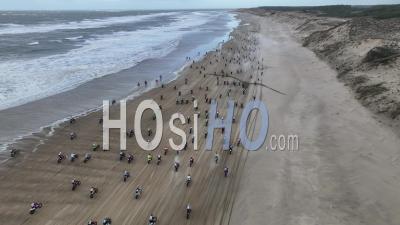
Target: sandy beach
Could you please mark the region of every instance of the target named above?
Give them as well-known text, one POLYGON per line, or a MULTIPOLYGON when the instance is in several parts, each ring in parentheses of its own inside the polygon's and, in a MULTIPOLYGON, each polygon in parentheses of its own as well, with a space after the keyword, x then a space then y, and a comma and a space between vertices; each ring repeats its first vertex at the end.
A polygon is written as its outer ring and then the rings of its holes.
MULTIPOLYGON (((154 89, 128 102, 127 107, 128 130, 133 129, 134 114, 139 103, 146 99, 155 99, 162 107, 164 125, 163 140, 153 155, 162 154, 161 165, 146 162, 147 153, 139 148, 134 137, 127 139, 127 154, 133 154, 135 158, 129 165, 126 159, 119 161, 119 130, 111 130, 110 135, 111 151, 91 150, 92 143, 102 144, 102 127, 99 121, 103 112, 95 112, 79 118, 73 123, 64 123, 33 152, 32 147, 37 140, 23 140, 18 145, 21 150, 17 156, 0 164, 0 224, 15 225, 57 225, 86 224, 90 218, 100 222, 105 217, 111 217, 114 224, 146 224, 151 212, 160 219, 156 224, 239 224, 309 225, 326 224, 399 224, 400 193, 399 156, 400 140, 392 129, 375 118, 374 114, 358 102, 352 92, 337 79, 337 72, 296 39, 293 28, 288 24, 268 16, 261 16, 250 12, 240 12, 241 25, 231 33, 231 39, 219 50, 207 53, 202 60, 192 63, 183 70, 177 80, 154 89), (204 150, 206 126, 205 110, 210 110, 206 98, 217 99, 220 114, 225 115, 227 101, 231 99, 238 103, 234 113, 236 118, 240 118, 240 104, 245 104, 254 97, 265 102, 269 111, 269 132, 264 146, 259 151, 249 151, 235 145, 232 154, 222 150, 222 137, 220 129, 215 132, 213 151, 204 150), (181 112, 187 117, 193 117, 192 97, 199 101, 199 150, 194 152, 189 129, 193 124, 180 125, 188 134, 188 148, 178 154, 170 150, 166 156, 162 155, 164 147, 168 147, 168 137, 174 137, 169 129, 169 119, 174 112, 181 112), (271 135, 284 135, 297 134, 301 145, 297 151, 268 151, 271 135), (222 75, 229 75, 249 83, 258 82, 283 93, 279 93, 261 85, 250 85, 244 93, 241 85, 233 85, 234 79, 222 75), (76 153, 80 156, 74 163, 64 159, 59 165, 56 161, 58 152, 65 154, 76 153), (42 202, 44 206, 32 215, 28 213, 32 201, 42 202), (133 193, 138 184, 144 189, 140 199, 134 199, 133 193), (185 219, 185 207, 189 202, 193 210, 190 220, 185 219), (81 185, 71 192, 71 182, 73 178, 81 180, 81 185), (93 199, 89 199, 89 189, 93 186, 100 189, 93 199), (131 174, 126 183, 122 181, 122 172, 127 169, 131 174), (192 184, 186 188, 185 179, 189 173, 192 177, 192 184), (85 153, 91 153, 92 157, 86 164, 82 162, 85 153), (176 173, 173 167, 173 161, 179 161, 181 166, 176 173), (229 176, 224 178, 223 167, 229 167, 229 176), (68 135, 74 131, 78 137, 71 141, 68 135), (214 153, 220 154, 219 163, 214 162, 214 153), (189 157, 194 157, 194 167, 189 167, 189 157), (187 104, 176 103, 177 99, 189 100, 187 104)), ((261 119, 254 112, 248 120, 248 133, 250 137, 257 137, 261 119)), ((142 134, 147 136, 147 128, 155 130, 155 123, 150 112, 142 117, 142 134)), ((113 104, 110 111, 111 119, 119 119, 119 104, 113 104)), ((231 142, 236 144, 239 134, 237 121, 231 132, 231 142)))

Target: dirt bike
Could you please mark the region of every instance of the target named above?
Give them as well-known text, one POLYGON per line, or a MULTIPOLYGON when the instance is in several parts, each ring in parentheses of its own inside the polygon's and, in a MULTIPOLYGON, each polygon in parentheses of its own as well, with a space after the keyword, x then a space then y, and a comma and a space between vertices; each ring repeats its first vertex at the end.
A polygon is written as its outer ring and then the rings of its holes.
POLYGON ((72 191, 73 191, 82 183, 80 181, 76 180, 73 182, 72 183, 72 191))
POLYGON ((76 153, 75 155, 70 157, 70 161, 73 162, 75 161, 76 158, 77 160, 78 156, 76 153))
POLYGON ((141 189, 137 189, 135 192, 135 199, 139 199, 141 195, 143 190, 141 189))
POLYGON ((157 158, 157 164, 158 166, 161 162, 161 158, 157 158))
POLYGON ((127 132, 127 136, 130 138, 134 136, 134 130, 129 130, 131 131, 127 132))
POLYGON ((90 198, 94 198, 94 196, 98 191, 98 189, 97 188, 93 188, 93 190, 90 190, 90 195, 89 196, 90 198))
POLYGON ((111 225, 112 221, 111 218, 107 217, 108 218, 104 218, 102 224, 105 225, 111 225))
POLYGON ((123 180, 125 183, 130 176, 129 174, 124 174, 123 176, 123 180))
POLYGON ((100 145, 98 144, 92 144, 92 151, 97 151, 100 147, 100 145))
POLYGON ((10 152, 10 156, 13 157, 15 157, 18 152, 18 150, 16 149, 12 149, 10 152))
POLYGON ((88 225, 97 225, 97 221, 90 220, 88 223, 88 225))
POLYGON ((70 136, 70 140, 74 140, 77 136, 75 133, 71 133, 70 136))
POLYGON ((43 204, 41 203, 34 203, 33 207, 32 205, 29 211, 30 214, 34 214, 35 213, 37 209, 42 208, 43 204))
POLYGON ((191 158, 189 162, 189 167, 193 167, 192 166, 194 162, 193 158, 191 158))
POLYGON ((119 160, 122 161, 125 157, 125 153, 124 152, 120 152, 119 156, 119 160))
POLYGON ((85 163, 86 163, 92 158, 90 157, 92 156, 89 155, 85 156, 85 157, 83 161, 85 163))
POLYGON ((129 162, 127 163, 131 163, 133 161, 134 157, 134 156, 130 154, 128 157, 127 161, 129 162))
POLYGON ((174 166, 175 172, 177 172, 179 168, 179 163, 175 163, 174 166))
POLYGON ((57 163, 61 163, 62 161, 63 159, 64 161, 65 157, 64 155, 58 155, 57 162, 57 163))
POLYGON ((157 217, 152 216, 154 217, 150 220, 149 221, 149 225, 155 225, 156 224, 158 219, 157 218, 157 217))

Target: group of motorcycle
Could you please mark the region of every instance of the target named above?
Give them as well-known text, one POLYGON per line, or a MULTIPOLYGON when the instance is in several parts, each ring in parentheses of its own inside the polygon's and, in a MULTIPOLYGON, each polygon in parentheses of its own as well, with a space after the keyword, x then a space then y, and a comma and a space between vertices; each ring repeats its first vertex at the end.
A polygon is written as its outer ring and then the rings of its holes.
MULTIPOLYGON (((152 214, 150 214, 148 222, 148 225, 156 225, 156 224, 158 220, 158 218, 152 214)), ((186 219, 190 219, 190 218, 192 211, 190 204, 189 203, 186 207, 186 219)))
POLYGON ((119 156, 119 160, 122 161, 126 158, 127 158, 127 162, 130 164, 134 159, 134 156, 132 154, 128 154, 128 156, 125 155, 127 154, 123 151, 120 151, 119 156))
MULTIPOLYGON (((121 151, 119 155, 119 160, 121 161, 127 157, 128 164, 132 162, 134 158, 133 154, 126 155, 125 151, 121 151)), ((42 203, 32 203, 31 205, 30 214, 33 214, 38 209, 42 207, 42 203)), ((134 195, 134 199, 140 199, 143 189, 138 186, 135 190, 134 195)), ((89 198, 94 198, 95 194, 99 191, 96 187, 90 187, 89 198)), ((72 192, 82 183, 78 180, 74 179, 72 181, 72 192)), ((157 218, 151 214, 149 220, 149 225, 155 225, 157 222, 157 218)), ((189 219, 192 211, 190 204, 188 204, 186 208, 186 218, 189 219)), ((61 163, 67 157, 60 152, 57 159, 57 163, 61 163)), ((130 176, 129 172, 125 170, 123 174, 123 180, 125 183, 130 176)), ((107 217, 102 222, 103 225, 111 225, 111 218, 107 217)), ((192 181, 190 174, 186 178, 186 186, 189 187, 192 181)), ((72 153, 71 152, 70 159, 71 162, 78 158, 78 154, 72 153)), ((83 161, 85 163, 91 159, 91 155, 87 152, 83 161)), ((147 163, 150 164, 153 159, 153 155, 149 154, 147 156, 147 163)), ((176 173, 180 166, 179 162, 174 162, 174 169, 176 173)), ((194 158, 190 156, 189 163, 189 167, 192 167, 194 163, 194 158)), ((90 220, 87 225, 97 225, 97 221, 90 220)), ((157 165, 160 165, 161 161, 161 155, 157 155, 157 165)), ((92 150, 95 151, 101 146, 94 144, 92 146, 92 150)), ((226 166, 224 169, 224 176, 227 177, 228 173, 228 169, 226 166)), ((76 138, 76 134, 71 132, 70 138, 72 140, 76 138)), ((216 153, 215 158, 215 163, 218 163, 219 157, 216 153)), ((167 155, 168 148, 164 148, 164 155, 167 155)))
MULTIPOLYGON (((62 152, 58 152, 60 153, 57 156, 57 161, 58 165, 60 163, 67 158, 62 152)), ((71 153, 69 158, 70 162, 74 162, 75 160, 79 158, 79 155, 75 153, 71 153)), ((90 153, 86 153, 84 157, 84 158, 83 162, 86 163, 91 159, 91 155, 90 153)))
MULTIPOLYGON (((107 217, 103 219, 102 224, 103 225, 111 225, 112 223, 112 221, 110 217, 107 217)), ((98 224, 97 221, 91 220, 89 220, 88 225, 96 225, 98 224)))

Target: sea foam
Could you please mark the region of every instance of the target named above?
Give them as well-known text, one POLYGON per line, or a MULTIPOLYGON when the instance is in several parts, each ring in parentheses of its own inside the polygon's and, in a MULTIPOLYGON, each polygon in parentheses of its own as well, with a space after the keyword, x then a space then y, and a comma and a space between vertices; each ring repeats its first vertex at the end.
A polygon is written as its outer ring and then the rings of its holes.
POLYGON ((214 13, 197 12, 197 13, 182 13, 175 17, 175 21, 166 26, 159 27, 143 30, 115 32, 111 34, 99 35, 86 40, 79 48, 73 49, 66 53, 52 55, 26 60, 20 60, 4 61, 0 63, 0 103, 0 110, 19 105, 68 90, 93 79, 117 72, 129 68, 146 59, 152 58, 163 57, 175 49, 183 35, 188 32, 195 31, 200 26, 218 16, 214 13))

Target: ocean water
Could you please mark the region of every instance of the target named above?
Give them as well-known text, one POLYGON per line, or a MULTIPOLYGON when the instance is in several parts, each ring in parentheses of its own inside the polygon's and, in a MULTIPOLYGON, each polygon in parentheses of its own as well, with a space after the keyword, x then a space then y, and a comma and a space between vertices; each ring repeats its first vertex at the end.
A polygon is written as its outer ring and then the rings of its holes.
POLYGON ((227 39, 229 32, 239 23, 232 12, 221 10, 212 10, 188 11, 130 11, 112 12, 90 11, 20 11, 16 12, 0 11, 0 145, 27 134, 64 118, 88 111, 101 105, 103 99, 118 99, 137 94, 136 82, 155 79, 162 74, 165 81, 174 79, 177 71, 186 63, 185 56, 198 57, 203 53, 217 47, 222 41, 227 39))
POLYGON ((176 48, 184 34, 198 30, 200 26, 220 17, 224 12, 213 11, 185 12, 157 12, 145 14, 141 12, 132 12, 133 16, 125 12, 121 15, 108 15, 112 12, 101 14, 97 12, 92 13, 70 12, 34 12, 22 14, 9 12, 1 14, 0 19, 0 48, 0 110, 32 101, 70 89, 87 81, 129 68, 146 59, 165 56, 176 48), (19 24, 13 23, 9 17, 18 17, 19 24))

